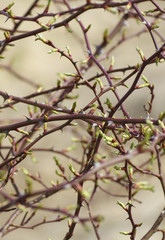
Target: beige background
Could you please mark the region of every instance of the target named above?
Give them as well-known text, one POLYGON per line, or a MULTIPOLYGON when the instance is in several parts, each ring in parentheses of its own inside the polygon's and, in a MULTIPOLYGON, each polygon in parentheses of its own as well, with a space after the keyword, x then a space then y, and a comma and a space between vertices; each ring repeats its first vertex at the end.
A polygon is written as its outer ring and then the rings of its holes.
MULTIPOLYGON (((70 72, 75 72, 70 63, 63 58, 61 59, 59 54, 46 54, 50 48, 38 41, 34 41, 36 37, 31 37, 21 41, 14 42, 15 47, 8 47, 8 50, 4 52, 5 59, 1 60, 1 64, 11 64, 14 70, 46 89, 50 88, 56 85, 57 78, 57 73, 70 72)), ((111 239, 114 240, 129 239, 129 237, 120 235, 119 231, 130 231, 130 224, 125 213, 116 203, 117 199, 97 191, 92 208, 93 215, 100 214, 104 216, 104 220, 100 227, 99 233, 102 239, 107 240, 111 239)), ((139 204, 135 202, 134 217, 137 223, 143 222, 142 227, 138 229, 136 240, 140 239, 153 223, 162 209, 164 204, 163 195, 159 182, 151 177, 150 179, 156 189, 154 193, 147 191, 141 191, 137 196, 138 199, 143 199, 143 203, 139 204)), ((64 51, 69 44, 74 59, 78 61, 84 60, 87 56, 82 34, 77 23, 71 21, 70 26, 73 30, 73 34, 69 33, 65 28, 57 29, 53 31, 41 34, 46 38, 51 39, 58 48, 64 51), (82 43, 80 46, 79 42, 79 38, 82 43)), ((127 41, 111 54, 115 57, 115 67, 131 65, 136 64, 140 59, 136 50, 137 45, 143 50, 146 57, 149 57, 154 48, 151 40, 146 33, 137 38, 127 41)), ((100 34, 107 28, 111 31, 119 19, 119 16, 114 15, 102 10, 94 10, 83 14, 80 18, 86 27, 90 22, 92 25, 88 34, 93 51, 96 45, 101 41, 100 34)), ((48 239, 49 236, 52 240, 64 239, 63 238, 67 228, 67 222, 44 225, 32 230, 18 230, 4 237, 4 240, 48 239)), ((164 64, 161 64, 157 67, 151 66, 143 73, 151 82, 155 84, 155 100, 153 106, 152 117, 157 118, 160 111, 164 110, 164 89, 165 85, 164 80, 164 64)), ((55 170, 55 166, 52 158, 54 154, 40 153, 35 153, 35 158, 40 162, 37 164, 32 163, 30 158, 21 164, 34 173, 39 172, 50 187, 50 180, 56 180, 55 170)), ((24 96, 34 91, 34 88, 24 84, 5 70, 0 67, 0 90, 18 96, 24 96)), ((149 99, 149 93, 145 90, 135 92, 126 102, 126 107, 132 117, 137 117, 141 116, 146 117, 143 106, 149 99)), ((70 134, 74 133, 69 129, 61 133, 55 134, 40 141, 42 146, 53 146, 57 149, 63 149, 71 145, 70 134), (62 136, 62 144, 60 140, 62 136)), ((75 196, 68 191, 45 201, 45 203, 51 206, 58 205, 60 201, 60 207, 75 203, 75 196)), ((88 224, 88 231, 84 231, 83 227, 79 224, 76 229, 73 240, 90 239, 96 239, 94 232, 90 224, 88 224)), ((1 112, 1 119, 23 119, 27 112, 24 105, 19 105, 17 113, 11 110, 1 112)), ((16 0, 12 9, 15 15, 19 15, 23 14, 32 1, 16 0)), ((81 95, 78 101, 78 108, 80 108, 92 98, 91 93, 83 90, 77 92, 81 95)), ((129 20, 127 27, 127 31, 129 35, 142 28, 142 23, 137 24, 134 20, 129 20)), ((46 214, 48 219, 56 218, 52 214, 48 214, 42 211, 42 214, 37 213, 32 222, 40 221, 46 214)), ((24 30, 38 28, 38 25, 33 23, 26 23, 19 29, 24 30)), ((5 22, 6 18, 0 15, 0 26, 7 28, 11 26, 10 20, 5 22)), ((25 182, 23 174, 19 173, 17 179, 20 187, 24 190, 25 182)), ((116 185, 111 184, 107 188, 109 191, 121 193, 121 189, 116 185)), ((0 0, 0 10, 12 1, 5 0, 0 0)), ((97 68, 92 68, 86 76, 87 77, 97 72, 97 68)), ((150 239, 155 240, 161 239, 161 235, 157 233, 150 239)), ((5 220, 6 215, 0 214, 0 220, 1 226, 5 220)), ((118 91, 122 96, 126 90, 124 88, 118 91)), ((79 159, 79 149, 73 154, 79 159)), ((108 60, 107 62, 103 62, 104 67, 107 68, 109 64, 108 60)), ((163 23, 160 23, 160 33, 164 27, 163 23)), ((4 38, 2 32, 0 32, 0 41, 4 38)), ((112 42, 113 45, 119 38, 119 35, 112 42)), ((85 216, 87 212, 86 207, 82 211, 85 216)), ((145 4, 146 10, 151 5, 145 4)), ((127 199, 119 199, 125 203, 127 199)), ((70 102, 68 101, 65 105, 70 106, 70 102)), ((145 155, 139 161, 144 161, 145 155)), ((39 101, 44 101, 43 96, 39 101)), ((42 10, 37 9, 36 13, 42 10)), ((67 163, 66 159, 62 160, 67 163)), ((76 1, 78 3, 84 1, 76 1)), ((44 5, 47 2, 43 1, 44 5)))

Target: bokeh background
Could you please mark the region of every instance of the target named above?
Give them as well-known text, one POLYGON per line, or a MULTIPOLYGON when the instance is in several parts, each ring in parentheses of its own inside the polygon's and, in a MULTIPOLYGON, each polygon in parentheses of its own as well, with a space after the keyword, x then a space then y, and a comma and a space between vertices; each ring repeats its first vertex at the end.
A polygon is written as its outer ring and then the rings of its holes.
MULTIPOLYGON (((20 97, 25 96, 35 91, 36 87, 22 81, 15 75, 10 73, 5 66, 9 66, 18 74, 33 82, 33 83, 46 89, 56 86, 58 77, 58 73, 73 72, 74 70, 72 65, 58 54, 48 54, 50 48, 39 41, 35 41, 35 35, 26 39, 14 42, 14 46, 9 48, 3 53, 4 59, 0 61, 0 90, 20 97)), ((111 239, 114 240, 129 239, 129 237, 121 235, 120 231, 130 231, 130 224, 125 213, 116 203, 117 199, 102 192, 97 192, 92 207, 92 213, 95 215, 99 214, 104 216, 104 220, 101 225, 99 231, 101 239, 107 240, 111 239)), ((140 239, 151 226, 163 208, 164 203, 163 194, 159 182, 153 178, 148 178, 155 187, 155 192, 145 191, 138 193, 137 197, 142 203, 135 203, 134 214, 134 219, 138 222, 144 222, 137 232, 137 239, 140 239)), ((86 47, 83 38, 82 33, 76 21, 72 21, 69 25, 73 32, 68 32, 64 27, 47 32, 42 34, 42 36, 53 41, 54 44, 59 48, 66 51, 66 44, 70 47, 74 59, 80 62, 87 57, 86 47)), ((112 54, 115 58, 115 68, 133 65, 141 61, 136 50, 137 45, 142 49, 147 58, 154 52, 154 47, 149 35, 145 33, 138 37, 130 39, 114 50, 112 54)), ((115 15, 107 11, 102 10, 95 10, 84 13, 80 17, 85 26, 91 25, 88 35, 93 51, 102 39, 103 33, 106 28, 111 31, 120 19, 120 15, 115 15)), ((55 240, 62 239, 67 230, 67 220, 60 223, 55 223, 43 225, 32 230, 21 229, 13 232, 3 237, 4 240, 50 239, 55 240)), ((150 82, 155 85, 155 98, 152 111, 152 117, 157 118, 160 112, 164 110, 165 94, 164 96, 165 83, 164 79, 165 73, 164 68, 164 64, 159 64, 158 66, 152 65, 145 70, 144 74, 150 82)), ((45 182, 50 186, 50 180, 56 181, 55 166, 53 159, 54 154, 50 153, 43 153, 35 152, 34 155, 38 163, 32 163, 30 156, 22 165, 34 174, 39 172, 45 182)), ((126 102, 126 107, 132 117, 146 117, 144 106, 150 98, 150 94, 144 89, 133 94, 126 102)), ((41 140, 40 145, 35 147, 44 146, 55 147, 55 149, 64 149, 72 145, 71 136, 74 136, 74 132, 71 129, 62 131, 63 133, 54 134, 41 140)), ((77 202, 69 190, 44 201, 51 206, 55 205, 60 207, 69 205, 77 202)), ((1 121, 6 121, 6 124, 11 119, 15 121, 18 119, 23 120, 25 115, 27 115, 27 110, 23 104, 19 104, 16 112, 12 110, 6 110, 1 112, 1 121)), ((72 240, 95 239, 95 235, 90 223, 85 230, 79 223, 72 240)), ((28 0, 15 0, 12 9, 15 15, 23 15, 28 7, 34 1, 28 0)), ((127 28, 127 35, 133 34, 144 27, 142 23, 130 19, 123 28, 127 28)), ((78 108, 82 107, 92 99, 91 93, 82 88, 78 91, 79 97, 78 104, 78 108)), ((53 213, 42 212, 37 214, 30 224, 40 221, 46 215, 48 219, 53 219, 53 213)), ((19 30, 24 31, 39 28, 37 24, 29 22, 25 22, 20 26, 19 30)), ((1 28, 12 28, 12 23, 10 20, 6 21, 6 17, 0 15, 0 24, 1 28)), ((25 176, 20 172, 17 177, 17 181, 23 193, 25 185, 25 176)), ((106 189, 113 192, 121 192, 119 186, 110 183, 106 189)), ((6 213, 0 215, 0 220, 1 226, 6 221, 9 215, 6 213)), ((5 7, 12 1, 6 0, 0 0, 0 10, 5 7)), ((59 4, 51 4, 52 11, 61 11, 61 5, 59 4)), ((97 68, 93 67, 87 74, 86 77, 90 77, 97 72, 97 68)), ((152 5, 148 2, 140 5, 142 10, 149 9, 152 5)), ((162 19, 159 31, 164 34, 165 25, 162 19)), ((155 240, 161 239, 161 233, 157 233, 150 239, 155 240)), ((74 7, 85 1, 69 1, 74 7)), ((112 45, 120 39, 120 31, 113 40, 112 45)), ((74 151, 74 156, 79 159, 80 155, 79 149, 74 151)), ((109 65, 108 60, 101 62, 106 69, 109 65)), ((43 8, 36 8, 33 14, 41 12, 43 8)), ((88 210, 84 207, 82 210, 82 215, 86 215, 88 210)), ((118 91, 122 96, 126 90, 123 88, 118 91)), ((3 31, 0 31, 0 40, 4 39, 3 31)), ((36 98, 43 102, 47 97, 36 98)), ((40 3, 46 5, 47 1, 42 0, 40 3)), ((66 159, 60 158, 67 165, 68 163, 66 159)), ((68 107, 72 103, 65 101, 68 107)), ((119 199, 125 203, 127 199, 119 199)), ((79 132, 83 131, 83 124, 79 132)), ((158 1, 163 6, 163 1, 158 1)), ((4 99, 0 99, 2 105, 4 99)), ((110 152, 108 157, 112 157, 110 152)), ((144 159, 136 159, 140 161, 144 159)), ((161 45, 160 39, 158 42, 161 45)), ((6 145, 8 140, 6 139, 6 145)))

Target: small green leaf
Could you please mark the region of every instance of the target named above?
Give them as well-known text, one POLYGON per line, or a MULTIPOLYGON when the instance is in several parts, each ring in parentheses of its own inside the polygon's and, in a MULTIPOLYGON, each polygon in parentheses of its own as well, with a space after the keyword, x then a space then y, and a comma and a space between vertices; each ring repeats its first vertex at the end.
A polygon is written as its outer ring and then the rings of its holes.
POLYGON ((61 80, 58 79, 57 82, 57 87, 59 87, 60 89, 61 85, 61 80))
POLYGON ((152 29, 156 29, 159 28, 159 25, 152 25, 152 29))
POLYGON ((121 170, 121 167, 120 167, 116 165, 115 164, 114 169, 118 171, 121 170))
POLYGON ((73 151, 71 150, 76 150, 76 146, 74 145, 71 146, 66 148, 65 151, 68 152, 73 151))
POLYGON ((110 182, 110 180, 105 178, 101 179, 102 182, 106 184, 109 184, 110 182))
POLYGON ((6 10, 6 11, 12 19, 13 17, 14 19, 14 15, 13 12, 9 9, 10 10, 6 10))
POLYGON ((0 144, 1 144, 3 139, 5 138, 5 134, 3 133, 1 133, 0 136, 0 144))
POLYGON ((51 26, 56 20, 57 19, 53 16, 49 21, 47 24, 49 26, 51 26))
POLYGON ((89 200, 91 195, 90 194, 87 190, 81 189, 80 192, 81 194, 84 198, 89 200))
POLYGON ((120 232, 120 234, 126 235, 130 235, 130 232, 120 232))
POLYGON ((55 171, 58 176, 63 177, 64 177, 64 174, 60 172, 57 170, 55 171))
POLYGON ((27 175, 29 174, 28 170, 25 168, 23 167, 21 168, 24 174, 27 175))
POLYGON ((76 108, 77 104, 77 102, 75 101, 72 106, 71 109, 72 112, 74 112, 76 108))
POLYGON ((69 56, 71 56, 71 51, 68 45, 67 44, 66 48, 68 52, 69 56))
POLYGON ((160 112, 159 116, 159 120, 161 120, 162 121, 165 117, 165 111, 161 112, 160 112))
POLYGON ((96 80, 98 83, 101 89, 103 89, 103 85, 102 81, 98 78, 96 78, 96 80))
POLYGON ((0 181, 3 181, 7 178, 5 176, 7 171, 5 170, 0 170, 0 181))
POLYGON ((46 25, 45 24, 38 21, 38 24, 43 28, 46 30, 50 30, 50 26, 46 25))
POLYGON ((123 208, 125 211, 127 209, 125 205, 125 204, 118 200, 117 199, 117 204, 123 208))
POLYGON ((77 75, 73 73, 64 73, 65 76, 74 77, 78 76, 77 75))
POLYGON ((74 205, 69 205, 64 208, 68 211, 71 210, 73 210, 77 209, 77 205, 76 205, 72 204, 74 205))
POLYGON ((151 155, 151 159, 150 160, 152 164, 153 164, 156 158, 156 155, 154 153, 151 155))
POLYGON ((14 2, 13 2, 9 4, 5 9, 8 10, 14 5, 14 2))
POLYGON ((138 89, 147 87, 151 84, 148 83, 144 83, 146 84, 142 84, 137 87, 138 89))
POLYGON ((48 40, 44 39, 46 38, 43 38, 41 34, 37 34, 37 39, 36 37, 35 41, 39 40, 43 42, 44 43, 48 43, 48 40))
POLYGON ((107 27, 104 31, 103 35, 103 39, 106 44, 108 41, 108 33, 109 35, 107 27))
POLYGON ((114 55, 113 57, 112 55, 110 65, 110 69, 112 69, 114 65, 115 61, 114 55))
POLYGON ((82 61, 82 65, 83 64, 89 63, 87 62, 91 59, 90 58, 89 56, 88 58, 82 61))
POLYGON ((29 135, 29 133, 25 131, 18 128, 16 130, 20 133, 27 135, 29 135))
POLYGON ((49 54, 60 51, 56 48, 54 48, 50 50, 49 49, 48 54, 49 54))
POLYGON ((31 154, 31 158, 33 163, 36 163, 37 161, 37 160, 33 154, 31 154))
POLYGON ((69 26, 67 23, 65 26, 69 33, 72 33, 73 31, 69 26))
POLYGON ((133 167, 131 166, 129 166, 129 173, 132 178, 133 175, 133 167))
POLYGON ((4 34, 5 37, 8 41, 10 38, 10 32, 9 31, 5 31, 4 34))
POLYGON ((128 11, 132 6, 132 5, 131 1, 129 1, 126 7, 128 11))
POLYGON ((26 179, 26 183, 28 190, 27 188, 27 193, 32 193, 32 190, 33 182, 31 178, 32 177, 27 176, 26 179))
POLYGON ((159 120, 158 121, 159 125, 164 131, 165 129, 165 125, 163 121, 159 120))
POLYGON ((76 171, 73 167, 73 165, 71 164, 69 164, 69 168, 72 173, 76 176, 80 176, 81 175, 77 172, 76 171))
POLYGON ((150 129, 153 130, 154 130, 154 126, 152 121, 149 119, 147 119, 146 122, 150 129))
POLYGON ((87 33, 91 27, 91 25, 90 23, 86 29, 85 28, 85 33, 87 33))
POLYGON ((52 113, 57 115, 59 113, 57 111, 53 110, 51 110, 52 113))
POLYGON ((27 211, 26 207, 25 206, 21 204, 17 204, 17 208, 18 208, 23 212, 27 211))
POLYGON ((142 60, 143 61, 147 60, 146 59, 144 55, 144 54, 141 49, 137 46, 137 48, 136 49, 140 56, 142 60))
POLYGON ((154 186, 145 181, 139 181, 141 182, 137 182, 135 185, 135 188, 143 190, 149 190, 153 192, 154 192, 154 186))
POLYGON ((145 83, 149 83, 149 82, 145 76, 143 75, 142 74, 142 78, 145 83))

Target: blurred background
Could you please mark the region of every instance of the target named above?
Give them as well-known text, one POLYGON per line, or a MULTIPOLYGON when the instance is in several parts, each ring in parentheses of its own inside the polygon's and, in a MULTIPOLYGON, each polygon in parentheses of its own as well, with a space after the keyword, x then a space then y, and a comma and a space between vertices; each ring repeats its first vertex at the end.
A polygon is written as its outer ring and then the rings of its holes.
MULTIPOLYGON (((45 45, 40 41, 35 41, 36 37, 33 36, 28 38, 14 42, 14 46, 9 46, 3 54, 4 58, 0 60, 0 90, 19 97, 22 97, 36 91, 40 86, 45 90, 56 86, 58 77, 60 73, 74 73, 74 69, 71 63, 57 53, 47 54, 51 48, 45 45)), ((120 234, 121 231, 128 232, 131 227, 126 214, 116 203, 118 199, 105 193, 98 191, 93 201, 92 210, 93 215, 102 215, 104 219, 99 229, 101 239, 107 240, 111 239, 114 240, 129 239, 129 237, 120 234)), ((159 182, 154 178, 147 178, 155 188, 155 192, 147 191, 142 191, 135 196, 143 203, 134 202, 134 218, 137 223, 143 223, 137 232, 137 240, 141 238, 151 226, 163 208, 164 204, 163 194, 159 182)), ((136 50, 137 45, 143 51, 146 58, 155 52, 152 40, 149 34, 145 33, 124 42, 111 53, 109 60, 105 59, 102 64, 106 70, 109 66, 111 57, 114 56, 115 60, 114 68, 131 66, 141 62, 141 60, 136 50)), ((71 34, 65 27, 63 27, 40 34, 45 38, 51 40, 59 50, 66 51, 66 46, 69 46, 74 60, 78 61, 79 65, 88 56, 83 36, 78 23, 74 20, 69 23, 69 27, 73 30, 71 34)), ((110 33, 122 17, 118 14, 115 14, 101 9, 86 12, 79 16, 85 26, 91 25, 88 35, 93 52, 96 47, 102 40, 103 34, 106 28, 110 33)), ((67 221, 42 225, 32 230, 20 229, 10 233, 2 238, 5 240, 50 239, 55 240, 62 239, 67 231, 67 221)), ((42 180, 49 186, 51 180, 56 181, 55 166, 53 159, 54 154, 35 151, 34 154, 37 163, 33 162, 29 156, 19 167, 24 167, 34 174, 38 173, 42 176, 42 180)), ((165 99, 164 92, 165 86, 164 75, 164 63, 157 65, 153 64, 144 71, 144 74, 148 80, 155 85, 155 98, 152 110, 152 118, 157 119, 160 112, 164 110, 164 106, 165 99)), ((145 88, 136 92, 130 96, 124 105, 132 118, 147 117, 144 107, 150 99, 150 92, 145 88)), ((40 143, 35 148, 47 146, 57 149, 65 149, 73 144, 70 137, 76 135, 70 128, 42 139, 40 143)), ((76 204, 76 198, 72 191, 68 190, 43 201, 46 205, 64 207, 72 204, 76 204)), ((0 112, 1 116, 0 121, 9 123, 11 119, 15 121, 24 120, 28 111, 24 104, 18 104, 17 111, 12 110, 5 110, 0 112)), ((96 239, 92 226, 89 224, 84 228, 79 223, 76 229, 72 240, 96 239)), ((80 109, 93 98, 90 91, 84 87, 74 90, 79 96, 77 109, 80 109)), ((126 34, 131 35, 145 28, 144 24, 133 19, 128 19, 122 29, 126 29, 126 34)), ((20 16, 24 14, 33 1, 19 0, 15 0, 12 10, 15 15, 20 16)), ((13 26, 11 19, 7 20, 5 16, 0 15, 0 40, 4 39, 2 28, 9 29, 13 26)), ((43 212, 37 212, 35 218, 31 221, 31 225, 40 221, 46 216, 50 220, 55 218, 52 213, 43 212)), ((25 22, 20 26, 19 31, 26 31, 39 28, 39 25, 33 22, 25 22)), ((25 178, 23 173, 21 171, 16 178, 19 185, 23 193, 25 186, 25 178)), ((114 193, 124 191, 117 185, 110 183, 106 187, 110 192, 114 193)), ((52 2, 50 11, 58 12, 63 8, 61 4, 52 2)), ((96 74, 98 70, 96 67, 92 67, 83 78, 88 78, 96 74)), ((149 2, 139 5, 143 11, 153 9, 153 5, 149 2)), ((6 7, 12 1, 6 0, 0 0, 0 10, 6 7)), ((10 213, 0 214, 0 218, 1 226, 8 218, 10 213)), ((109 43, 113 46, 119 41, 122 31, 109 43)), ((81 154, 79 146, 74 152, 74 157, 80 160, 81 154)), ((71 5, 75 7, 86 1, 69 1, 71 5)), ((159 31, 163 33, 165 26, 163 19, 159 24, 159 31)), ((161 233, 157 233, 150 239, 155 240, 161 239, 161 233)), ((121 97, 128 90, 123 87, 118 90, 121 97)), ((33 11, 33 15, 40 13, 44 9, 38 7, 33 11)), ((85 205, 82 209, 82 216, 87 216, 87 209, 85 205)), ((135 160, 140 162, 148 157, 144 155, 140 158, 135 160)), ((67 165, 67 159, 60 157, 60 161, 67 165)), ((43 96, 36 99, 42 102, 47 98, 43 96)), ((72 106, 70 101, 65 101, 67 108, 72 106)), ((162 43, 157 36, 156 38, 160 47, 162 43)), ((128 202, 126 198, 119 199, 124 203, 128 202)), ((83 123, 80 128, 80 134, 83 133, 83 123)), ((42 0, 40 4, 46 5, 47 1, 42 0)), ((112 157, 112 153, 107 153, 108 158, 112 157)), ((114 76, 123 77, 123 73, 114 76)), ((106 80, 102 79, 105 86, 107 84, 106 80)), ((3 99, 0 97, 0 103, 3 104, 3 99)), ((158 1, 161 7, 163 1, 158 1)), ((146 180, 145 176, 139 180, 146 180)), ((5 139, 6 146, 9 140, 5 139)), ((43 18, 43 23, 48 20, 43 18)), ((119 111, 116 116, 121 116, 119 111)), ((127 83, 131 84, 132 79, 127 83)))

